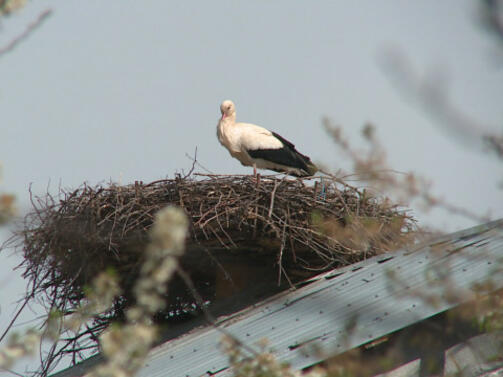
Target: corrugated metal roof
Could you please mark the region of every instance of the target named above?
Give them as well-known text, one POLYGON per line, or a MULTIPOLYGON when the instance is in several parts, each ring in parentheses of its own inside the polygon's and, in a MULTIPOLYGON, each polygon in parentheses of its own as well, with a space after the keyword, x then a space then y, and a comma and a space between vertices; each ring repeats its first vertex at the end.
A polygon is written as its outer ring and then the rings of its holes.
MULTIPOLYGON (((503 331, 475 336, 447 349, 445 352, 444 376, 449 376, 468 377, 477 376, 481 377, 489 373, 498 373, 498 371, 503 371, 500 353, 501 345, 503 338, 503 331)), ((375 376, 376 377, 420 377, 421 373, 420 369, 422 360, 418 358, 392 370, 375 376)))
MULTIPOLYGON (((268 339, 280 361, 289 363, 297 370, 321 361, 329 355, 338 354, 410 325, 469 300, 474 297, 472 286, 490 277, 494 288, 503 288, 503 219, 436 239, 422 246, 382 255, 318 276, 307 285, 297 290, 285 292, 243 311, 219 321, 219 326, 246 344, 253 345, 263 338, 268 339)), ((139 376, 151 377, 206 376, 230 376, 227 358, 218 347, 223 333, 214 327, 205 327, 165 343, 153 349, 144 368, 140 371, 139 376)), ((59 373, 57 377, 75 376, 87 369, 85 365, 59 373)))

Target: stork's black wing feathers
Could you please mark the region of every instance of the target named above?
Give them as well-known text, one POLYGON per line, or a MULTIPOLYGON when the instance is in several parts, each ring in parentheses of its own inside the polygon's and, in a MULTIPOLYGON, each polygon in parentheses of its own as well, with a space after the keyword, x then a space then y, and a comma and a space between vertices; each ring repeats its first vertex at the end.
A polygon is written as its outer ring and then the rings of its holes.
POLYGON ((248 154, 253 158, 262 159, 289 167, 300 169, 306 172, 306 175, 309 175, 309 169, 307 165, 311 163, 310 158, 302 154, 296 150, 294 145, 276 133, 272 132, 273 135, 283 143, 283 148, 275 149, 265 149, 247 150, 248 154))
POLYGON ((272 132, 273 136, 274 136, 282 142, 283 144, 294 152, 301 157, 305 165, 306 164, 310 164, 311 162, 310 158, 308 156, 304 155, 297 151, 294 144, 289 141, 285 139, 280 135, 274 132, 272 132))

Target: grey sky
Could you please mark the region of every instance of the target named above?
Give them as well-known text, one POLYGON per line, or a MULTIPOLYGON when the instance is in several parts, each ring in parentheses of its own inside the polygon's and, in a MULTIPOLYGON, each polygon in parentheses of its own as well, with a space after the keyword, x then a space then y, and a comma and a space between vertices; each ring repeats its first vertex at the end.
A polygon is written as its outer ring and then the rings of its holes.
MULTIPOLYGON (((229 98, 236 103, 238 119, 268 127, 295 143, 300 151, 332 168, 351 168, 321 127, 321 118, 325 115, 344 128, 356 145, 361 127, 368 121, 374 123, 393 167, 402 171, 415 171, 431 179, 436 194, 482 214, 491 209, 493 217, 503 217, 503 201, 496 185, 502 176, 501 163, 459 143, 396 89, 378 66, 378 59, 390 48, 403 52, 422 76, 439 69, 448 79, 451 100, 466 114, 499 133, 502 129, 503 69, 493 59, 499 45, 478 27, 476 17, 476 1, 463 0, 407 2, 397 1, 295 1, 289 0, 184 2, 113 0, 31 1, 21 12, 1 22, 0 46, 4 45, 48 6, 54 13, 38 30, 12 52, 0 58, 0 136, 3 141, 0 156, 4 169, 0 190, 14 192, 23 210, 29 207, 27 188, 31 182, 35 193, 43 194, 49 184, 52 193, 61 187, 76 187, 85 181, 93 184, 110 180, 126 182, 155 180, 190 168, 191 161, 184 155, 198 149, 198 160, 214 173, 249 173, 218 144, 215 134, 221 100, 229 98)), ((1 281, 0 300, 0 330, 4 328, 15 306, 9 305, 23 292, 25 283, 9 267, 19 260, 2 253, 1 281)), ((439 211, 423 214, 415 209, 415 215, 422 221, 451 231, 474 224, 439 211)))

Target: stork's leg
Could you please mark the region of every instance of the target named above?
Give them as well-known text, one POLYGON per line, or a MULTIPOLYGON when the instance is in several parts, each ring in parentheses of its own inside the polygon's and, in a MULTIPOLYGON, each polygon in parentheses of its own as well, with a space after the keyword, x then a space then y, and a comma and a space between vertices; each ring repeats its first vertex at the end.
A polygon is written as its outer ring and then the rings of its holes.
POLYGON ((254 177, 256 180, 256 186, 258 187, 260 183, 260 174, 257 173, 256 164, 253 164, 254 173, 254 177))

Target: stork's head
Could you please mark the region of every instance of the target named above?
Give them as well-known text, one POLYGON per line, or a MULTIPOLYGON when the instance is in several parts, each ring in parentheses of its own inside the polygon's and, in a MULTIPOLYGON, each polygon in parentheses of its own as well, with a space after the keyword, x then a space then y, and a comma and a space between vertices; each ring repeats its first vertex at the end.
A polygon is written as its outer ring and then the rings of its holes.
POLYGON ((220 106, 220 110, 222 115, 222 120, 228 117, 234 117, 235 119, 235 107, 234 103, 230 100, 224 100, 220 106))

